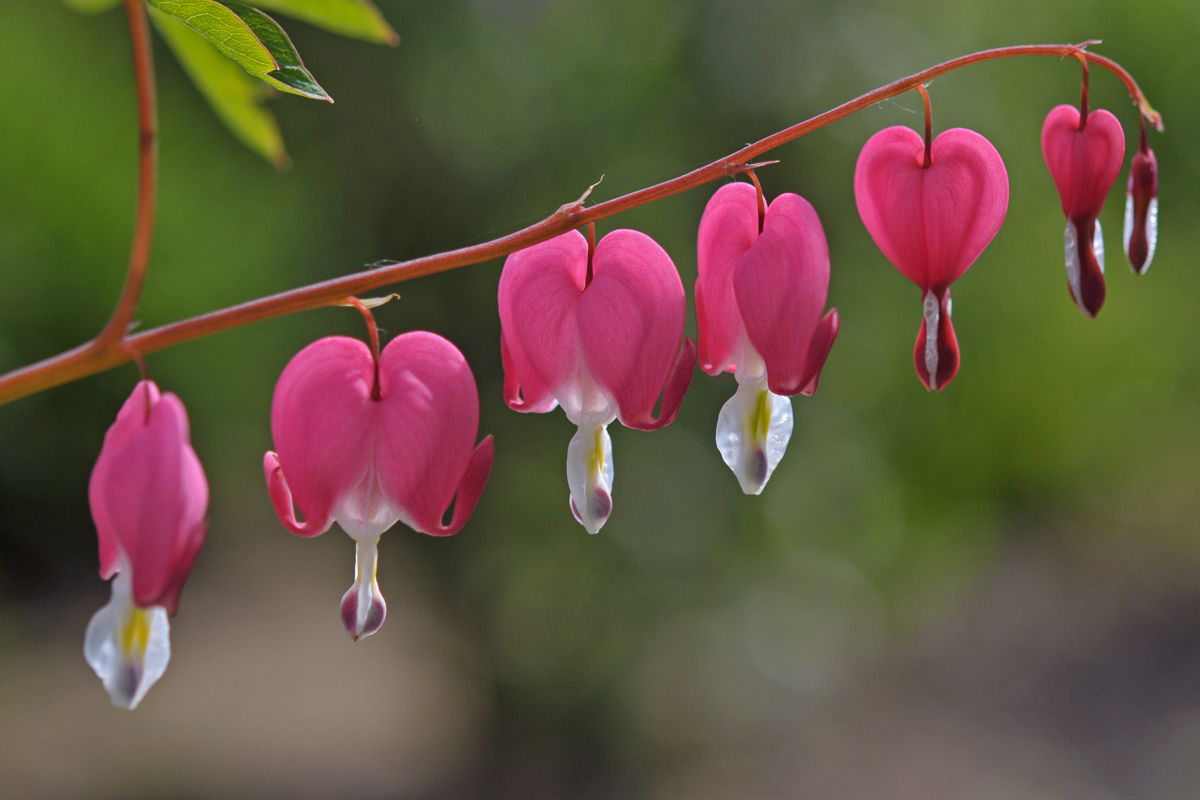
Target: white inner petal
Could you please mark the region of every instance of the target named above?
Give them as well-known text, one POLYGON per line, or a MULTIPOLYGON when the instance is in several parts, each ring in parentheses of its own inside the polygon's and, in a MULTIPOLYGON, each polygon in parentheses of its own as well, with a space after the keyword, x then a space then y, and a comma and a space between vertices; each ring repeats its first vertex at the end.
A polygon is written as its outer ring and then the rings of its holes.
POLYGON ((1092 247, 1101 273, 1103 274, 1105 270, 1105 255, 1101 223, 1096 219, 1092 247))
POLYGON ((1146 231, 1148 247, 1147 252, 1146 259, 1142 267, 1143 274, 1148 269, 1155 253, 1158 233, 1158 198, 1155 197, 1150 200, 1146 222, 1146 231))
POLYGON ((333 509, 333 517, 347 534, 357 541, 375 539, 405 516, 404 510, 392 504, 385 494, 379 481, 375 460, 374 443, 372 443, 372 451, 368 460, 368 468, 354 489, 347 493, 333 509))
POLYGON ((760 494, 785 452, 793 429, 792 407, 789 398, 773 394, 767 387, 767 378, 762 360, 749 344, 745 341, 737 372, 738 390, 722 407, 716 428, 716 443, 724 461, 735 474, 745 494, 760 494))
POLYGON ((567 475, 570 492, 569 502, 574 515, 589 533, 597 533, 607 520, 612 510, 612 490, 614 475, 611 439, 605 425, 589 426, 580 425, 569 445, 567 461, 567 475))
POLYGON ((936 392, 937 386, 937 372, 939 363, 938 346, 938 330, 940 322, 940 308, 938 299, 931 290, 927 290, 923 300, 923 312, 926 329, 926 336, 924 360, 929 377, 930 388, 936 392))
POLYGON ((1135 202, 1132 193, 1127 193, 1123 226, 1123 249, 1127 256, 1129 255, 1130 245, 1134 224, 1134 218, 1135 202))
POLYGON ((1070 291, 1078 306, 1083 307, 1080 285, 1080 264, 1075 227, 1073 222, 1068 219, 1064 236, 1065 258, 1065 265, 1070 291))
POLYGON ((161 605, 143 609, 133 603, 129 568, 123 559, 122 568, 112 582, 112 595, 109 603, 94 614, 85 633, 84 657, 102 682, 114 705, 129 709, 136 708, 149 689, 164 673, 170 658, 169 623, 166 611, 161 605))

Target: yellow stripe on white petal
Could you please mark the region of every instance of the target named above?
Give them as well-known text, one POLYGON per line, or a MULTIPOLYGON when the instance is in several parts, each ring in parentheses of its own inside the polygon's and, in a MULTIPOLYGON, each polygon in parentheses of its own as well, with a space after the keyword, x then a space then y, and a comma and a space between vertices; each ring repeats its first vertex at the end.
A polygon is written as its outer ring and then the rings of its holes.
POLYGON ((738 391, 724 405, 719 415, 716 433, 716 443, 724 461, 733 470, 745 494, 760 494, 785 452, 793 427, 792 407, 789 398, 769 392, 765 370, 750 346, 745 344, 745 356, 737 371, 738 391))
POLYGON ((94 614, 85 633, 84 655, 88 663, 100 678, 115 706, 130 709, 136 708, 149 689, 164 673, 170 658, 169 623, 166 610, 159 606, 140 608, 133 603, 129 569, 123 568, 112 581, 112 596, 108 604, 94 614))
POLYGON ((377 582, 378 545, 379 537, 357 539, 356 546, 355 578, 353 586, 343 595, 340 608, 341 617, 348 634, 355 642, 376 632, 382 625, 386 616, 386 604, 377 582))
POLYGON ((570 495, 569 502, 573 514, 589 533, 597 533, 607 520, 612 510, 612 488, 614 477, 611 440, 605 425, 580 425, 568 447, 567 473, 570 495))

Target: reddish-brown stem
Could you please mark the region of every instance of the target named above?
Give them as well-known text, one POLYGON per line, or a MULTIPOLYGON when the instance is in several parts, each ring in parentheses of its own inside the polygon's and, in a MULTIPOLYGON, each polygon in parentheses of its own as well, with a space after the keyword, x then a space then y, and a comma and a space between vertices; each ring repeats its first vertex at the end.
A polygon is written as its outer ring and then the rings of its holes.
MULTIPOLYGON (((1082 51, 1085 45, 1026 45, 981 51, 950 60, 867 93, 822 114, 764 138, 710 164, 665 182, 585 208, 581 199, 565 205, 544 220, 512 234, 481 244, 397 263, 312 284, 141 332, 125 340, 144 354, 246 324, 304 310, 345 301, 350 296, 397 283, 499 258, 595 221, 746 170, 753 159, 777 147, 884 100, 900 95, 938 76, 971 64, 1003 58, 1030 56, 1074 57, 1078 54, 1115 74, 1125 85, 1141 114, 1161 131, 1162 117, 1151 107, 1132 76, 1112 59, 1082 51)), ((102 371, 128 360, 128 354, 98 339, 0 377, 0 404, 102 371)))
POLYGON ((593 279, 593 262, 596 245, 596 234, 594 222, 589 222, 587 226, 587 240, 588 246, 586 272, 585 283, 585 288, 590 285, 593 279))
POLYGON ((376 402, 382 400, 380 385, 380 369, 379 365, 380 357, 380 339, 377 325, 372 312, 363 302, 356 297, 347 298, 347 303, 358 310, 366 323, 374 367, 374 375, 371 397, 376 402))
POLYGON ((1082 67, 1079 132, 1085 129, 1089 112, 1089 67, 1087 58, 1078 52, 1074 55, 1080 60, 1082 67))
POLYGON ((923 168, 927 169, 932 166, 932 159, 931 155, 932 137, 931 101, 925 86, 920 83, 917 87, 923 99, 925 124, 924 143, 925 144, 924 155, 923 168))
POLYGON ((1149 155, 1149 148, 1146 134, 1145 121, 1139 114, 1140 131, 1139 144, 1139 152, 1144 155, 1149 155))
POLYGON ((139 111, 139 172, 137 213, 131 254, 124 286, 110 319, 92 344, 96 349, 121 351, 120 347, 135 312, 149 263, 154 222, 157 169, 157 114, 153 54, 146 9, 143 0, 124 0, 131 37, 139 111))
POLYGON ((753 169, 747 169, 746 172, 755 186, 758 212, 758 230, 760 234, 763 232, 767 207, 763 190, 760 182, 753 169))

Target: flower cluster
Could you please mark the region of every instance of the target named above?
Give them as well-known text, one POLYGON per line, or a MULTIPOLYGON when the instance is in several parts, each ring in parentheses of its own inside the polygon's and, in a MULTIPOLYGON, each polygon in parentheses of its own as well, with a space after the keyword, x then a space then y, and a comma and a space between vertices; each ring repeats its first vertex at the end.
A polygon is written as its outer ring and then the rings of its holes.
MULTIPOLYGON (((716 447, 746 494, 760 494, 785 453, 793 428, 792 396, 814 394, 841 325, 837 309, 826 310, 830 281, 830 251, 817 211, 803 196, 784 192, 768 203, 752 170, 750 183, 733 181, 713 193, 699 222, 694 296, 699 345, 684 335, 687 312, 685 287, 670 255, 645 233, 616 229, 596 243, 594 227, 562 234, 507 256, 497 288, 504 401, 516 411, 546 413, 560 406, 577 429, 567 448, 568 508, 585 530, 596 534, 613 514, 614 465, 610 423, 649 432, 673 423, 698 365, 709 376, 733 373, 737 387, 716 418, 716 447)), ((285 529, 304 538, 322 534, 336 522, 357 544, 353 582, 339 604, 343 626, 354 641, 378 632, 387 614, 377 575, 379 537, 398 522, 430 536, 451 536, 467 524, 487 483, 495 454, 491 435, 478 442, 479 396, 470 365, 455 346, 437 334, 417 330, 396 337, 382 349, 369 304, 350 297, 367 322, 370 345, 341 336, 324 337, 301 350, 285 367, 275 387, 270 420, 275 449, 262 459, 268 495, 285 529)), ((111 602, 94 615, 86 633, 85 656, 117 705, 133 708, 164 672, 170 655, 169 620, 204 539, 209 485, 190 441, 187 414, 179 398, 145 379, 139 382, 107 434, 88 489, 98 536, 102 578, 113 578, 111 602)), ((925 136, 901 125, 878 132, 862 147, 853 177, 856 205, 865 228, 888 260, 922 291, 922 318, 914 349, 914 368, 928 391, 942 391, 958 374, 961 356, 951 317, 950 287, 974 264, 1003 225, 1010 195, 1006 167, 995 147, 979 133, 956 127, 933 138, 928 94, 920 87, 926 104, 925 136)), ((1104 110, 1088 113, 1085 104, 1051 110, 1042 132, 1042 149, 1066 214, 1066 264, 1070 294, 1086 316, 1095 316, 1104 301, 1104 249, 1098 216, 1123 160, 1124 136, 1116 117, 1104 110)), ((1143 133, 1129 176, 1124 248, 1138 274, 1150 265, 1157 238, 1157 165, 1143 133)))

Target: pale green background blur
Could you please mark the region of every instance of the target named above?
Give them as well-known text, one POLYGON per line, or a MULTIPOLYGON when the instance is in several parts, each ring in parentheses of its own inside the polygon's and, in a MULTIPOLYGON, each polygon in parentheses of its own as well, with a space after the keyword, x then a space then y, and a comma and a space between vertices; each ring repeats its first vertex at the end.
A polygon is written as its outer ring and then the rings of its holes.
MULTIPOLYGON (((1093 38, 1136 75, 1167 123, 1152 139, 1161 170, 1161 241, 1148 275, 1134 277, 1120 253, 1125 170, 1104 211, 1110 296, 1098 320, 1086 321, 1069 300, 1062 263, 1063 216, 1038 146, 1041 121, 1053 104, 1078 101, 1078 65, 1049 58, 987 63, 934 81, 934 128, 969 125, 994 142, 1010 170, 1011 202, 1005 227, 953 291, 963 370, 945 393, 927 395, 912 369, 921 297, 875 249, 854 211, 851 173, 860 146, 882 126, 921 123, 915 94, 882 104, 773 152, 782 163, 760 173, 769 195, 796 190, 819 209, 833 253, 831 297, 843 324, 816 397, 795 399, 797 426, 787 455, 761 498, 745 498, 713 446, 715 420, 735 381, 698 374, 675 425, 650 435, 614 426, 615 513, 600 535, 588 536, 569 514, 563 463, 572 429, 561 413, 521 416, 503 405, 495 293, 500 261, 410 283, 377 317, 390 334, 423 327, 451 338, 467 355, 480 385, 482 433, 496 434, 496 470, 469 526, 450 541, 397 528, 383 536, 379 577, 390 611, 382 632, 353 646, 341 628, 336 604, 352 578, 352 542, 336 530, 311 542, 288 535, 274 516, 260 474, 273 382, 292 353, 322 334, 363 335, 352 310, 322 309, 229 332, 150 356, 153 378, 185 400, 212 489, 210 534, 174 621, 172 665, 135 713, 114 709, 80 653, 88 616, 106 601, 86 499, 86 481, 106 428, 137 378, 131 365, 0 408, 0 798, 813 798, 817 800, 1178 800, 1200 796, 1200 116, 1200 4, 1192 0, 897 2, 482 0, 379 3, 403 39, 395 49, 341 39, 293 21, 284 24, 336 105, 283 97, 274 102, 295 167, 280 175, 233 141, 158 42, 162 153, 160 223, 139 317, 147 327, 328 277, 495 237, 549 213, 604 175, 597 201, 676 175, 890 80, 977 48, 1093 38)), ((102 326, 123 278, 135 201, 135 103, 124 14, 79 17, 53 0, 1 0, 0 18, 0 369, 7 370, 81 343, 102 326)), ((645 230, 669 250, 691 294, 697 220, 715 184, 600 223, 645 230)), ((1092 105, 1112 109, 1136 142, 1136 115, 1116 78, 1094 71, 1092 105)))

